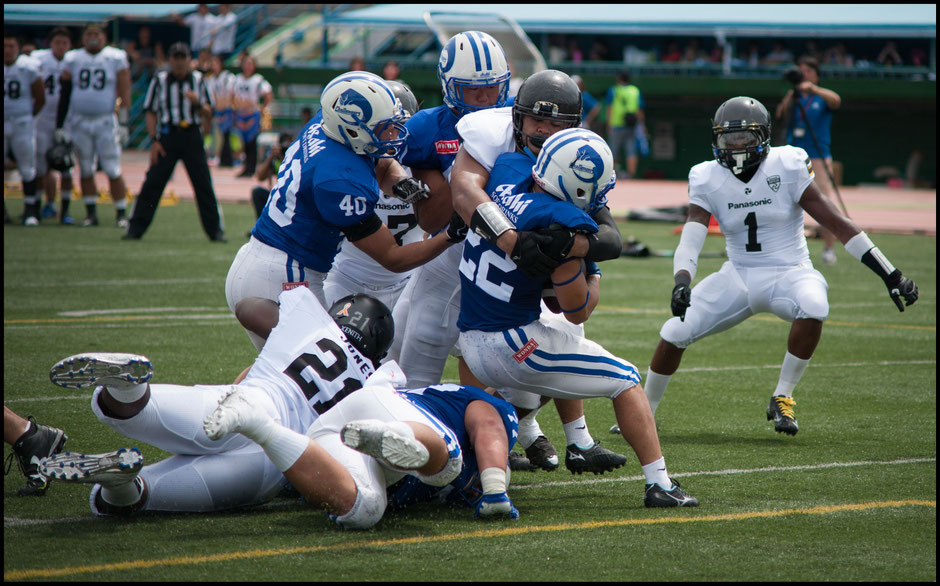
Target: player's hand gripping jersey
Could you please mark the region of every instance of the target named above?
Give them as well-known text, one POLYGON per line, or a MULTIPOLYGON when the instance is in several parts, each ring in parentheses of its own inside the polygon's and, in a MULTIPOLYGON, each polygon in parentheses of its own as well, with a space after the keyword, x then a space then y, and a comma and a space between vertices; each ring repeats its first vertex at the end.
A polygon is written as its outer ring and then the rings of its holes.
POLYGON ((804 213, 798 202, 815 176, 806 151, 795 146, 773 147, 750 181, 744 184, 727 168, 713 160, 701 163, 692 168, 689 175, 689 203, 702 207, 716 218, 725 237, 728 257, 735 264, 743 267, 795 265, 810 261, 804 231, 804 213))
MULTIPOLYGON (((461 312, 457 323, 460 330, 500 331, 535 321, 539 318, 543 281, 527 277, 503 251, 470 232, 465 242, 460 268, 461 288, 461 312)), ((497 158, 485 190, 509 220, 520 230, 531 230, 556 224, 593 234, 598 228, 593 219, 576 206, 547 193, 524 191, 532 185, 522 179, 520 187, 520 167, 531 169, 532 161, 529 155, 522 153, 508 153, 497 158)))

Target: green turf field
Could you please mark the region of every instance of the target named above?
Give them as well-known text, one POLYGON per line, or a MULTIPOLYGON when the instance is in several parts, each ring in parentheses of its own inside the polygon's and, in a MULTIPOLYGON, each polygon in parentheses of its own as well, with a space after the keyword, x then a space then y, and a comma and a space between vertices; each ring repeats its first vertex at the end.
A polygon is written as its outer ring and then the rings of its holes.
MULTIPOLYGON (((776 435, 764 414, 785 350, 789 325, 766 313, 729 331, 698 342, 687 353, 657 413, 661 440, 670 471, 703 505, 691 510, 646 510, 642 503, 643 481, 638 463, 623 438, 607 433, 615 418, 607 399, 585 402, 589 428, 605 445, 631 457, 626 467, 602 476, 574 477, 565 470, 514 474, 510 494, 522 515, 517 523, 480 523, 469 511, 427 504, 386 518, 371 532, 345 532, 332 527, 323 513, 286 498, 249 510, 209 515, 153 515, 124 520, 92 518, 85 485, 53 484, 45 498, 17 498, 23 479, 14 465, 4 482, 4 580, 388 580, 639 581, 643 580, 936 581, 936 237, 874 234, 873 238, 887 256, 920 286, 920 301, 900 314, 879 279, 839 247, 837 266, 818 266, 829 282, 830 316, 815 356, 795 393, 800 431, 796 437, 776 435)), ((110 206, 101 206, 102 227, 4 227, 4 402, 15 411, 67 430, 70 450, 100 452, 137 444, 98 422, 89 408, 90 391, 72 392, 50 384, 47 373, 56 360, 85 350, 145 353, 155 363, 155 383, 220 384, 229 382, 254 359, 254 348, 225 306, 224 277, 254 218, 250 205, 225 205, 228 244, 209 243, 200 229, 194 203, 162 207, 143 241, 120 241, 110 206)), ((669 317, 672 259, 648 258, 604 262, 601 303, 586 327, 589 336, 645 373, 663 321, 669 317)), ((655 249, 673 249, 678 241, 668 224, 628 223, 620 227, 655 249)), ((550 406, 539 417, 542 428, 561 451, 565 436, 550 406)), ((698 279, 719 268, 722 258, 702 258, 698 279)), ((167 454, 140 443, 147 462, 159 461, 167 454)), ((722 250, 723 238, 709 236, 706 251, 722 250)), ((444 378, 456 380, 456 363, 449 362, 444 378)), ((814 239, 809 246, 817 262, 822 243, 814 239)), ((13 199, 9 210, 18 215, 21 203, 13 199)))

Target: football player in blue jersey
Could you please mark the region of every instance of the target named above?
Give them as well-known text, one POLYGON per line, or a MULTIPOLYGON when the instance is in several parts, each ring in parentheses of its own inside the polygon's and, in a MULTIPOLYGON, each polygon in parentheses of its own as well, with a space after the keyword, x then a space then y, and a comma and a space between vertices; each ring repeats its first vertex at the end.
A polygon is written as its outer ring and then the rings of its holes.
MULTIPOLYGON (((460 268, 461 285, 460 346, 468 366, 482 382, 510 396, 517 390, 568 399, 609 396, 624 438, 636 452, 646 478, 644 505, 649 507, 697 506, 698 500, 686 494, 668 475, 651 411, 635 365, 616 357, 596 343, 539 318, 544 278, 533 278, 521 270, 505 252, 473 231, 466 236, 460 268)), ((542 227, 592 234, 599 229, 591 214, 605 204, 606 195, 616 181, 610 148, 597 134, 575 127, 555 133, 545 140, 531 171, 535 184, 530 192, 519 191, 511 181, 519 179, 513 160, 528 156, 524 153, 505 154, 496 159, 486 187, 501 214, 519 230, 532 230, 542 227)), ((580 257, 570 257, 553 270, 549 278, 565 320, 578 325, 586 321, 599 299, 589 288, 585 275, 586 266, 580 257)))
MULTIPOLYGON (((561 130, 580 125, 582 105, 581 93, 576 83, 562 71, 546 70, 534 74, 524 81, 511 108, 497 108, 469 114, 459 121, 457 129, 464 141, 454 163, 452 179, 454 206, 465 217, 470 217, 471 228, 482 237, 498 244, 527 275, 545 278, 566 252, 568 256, 583 256, 587 261, 598 262, 619 256, 622 244, 620 232, 609 210, 604 205, 591 214, 599 228, 596 233, 585 235, 544 227, 533 230, 517 230, 491 199, 485 188, 495 161, 502 154, 515 152, 530 156, 529 169, 546 138, 561 130)), ((625 458, 596 445, 587 427, 581 401, 560 399, 554 402, 562 421, 567 445, 565 464, 572 472, 602 473, 625 463, 625 458)), ((516 408, 526 407, 520 413, 520 440, 530 464, 546 470, 553 470, 560 464, 555 449, 541 431, 535 418, 541 400, 534 394, 523 401, 521 393, 517 398, 516 408)), ((589 288, 599 288, 599 270, 588 277, 589 288)), ((524 459, 521 467, 517 456, 510 461, 520 469, 526 469, 524 459)), ((523 159, 521 179, 529 173, 523 159)), ((575 329, 582 329, 560 318, 559 322, 575 329)), ((555 314, 544 312, 544 319, 556 319, 555 314)))
MULTIPOLYGON (((227 301, 232 312, 240 299, 251 296, 275 300, 281 291, 298 286, 309 287, 324 306, 323 282, 344 237, 389 270, 399 272, 413 269, 439 254, 452 244, 446 231, 426 240, 401 246, 374 211, 380 184, 387 193, 400 193, 416 185, 415 180, 407 176, 396 160, 408 136, 408 131, 401 123, 403 114, 400 102, 384 82, 374 74, 359 71, 342 74, 326 85, 321 96, 321 114, 310 121, 287 151, 267 203, 253 230, 251 240, 240 249, 228 273, 225 288, 227 301)), ((264 342, 255 334, 247 332, 259 350, 264 342)))

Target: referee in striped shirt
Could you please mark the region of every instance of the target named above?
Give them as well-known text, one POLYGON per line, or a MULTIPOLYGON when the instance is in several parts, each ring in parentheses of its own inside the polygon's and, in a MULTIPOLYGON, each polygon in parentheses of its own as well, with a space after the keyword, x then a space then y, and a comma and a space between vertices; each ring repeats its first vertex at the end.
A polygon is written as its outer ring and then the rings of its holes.
POLYGON ((151 142, 150 159, 151 164, 134 206, 126 233, 121 237, 127 240, 140 239, 152 221, 160 199, 178 161, 182 159, 192 184, 202 226, 211 241, 226 242, 221 211, 214 192, 200 129, 202 117, 212 116, 212 103, 202 72, 192 71, 190 49, 186 43, 179 42, 172 45, 169 51, 169 69, 157 73, 152 80, 145 98, 146 123, 151 142))

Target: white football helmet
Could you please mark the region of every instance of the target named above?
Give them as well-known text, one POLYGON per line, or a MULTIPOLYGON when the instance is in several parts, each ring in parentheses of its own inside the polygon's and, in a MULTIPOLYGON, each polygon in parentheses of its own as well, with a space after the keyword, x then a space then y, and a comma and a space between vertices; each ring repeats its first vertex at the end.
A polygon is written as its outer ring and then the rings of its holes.
POLYGON ((322 128, 328 137, 346 145, 358 154, 377 158, 398 157, 407 138, 408 132, 403 123, 404 115, 401 103, 380 77, 369 72, 355 71, 343 74, 332 80, 324 89, 321 95, 322 117, 322 128))
POLYGON ((499 43, 487 33, 476 31, 466 31, 453 36, 446 44, 441 53, 438 66, 438 76, 442 86, 443 100, 447 106, 456 110, 459 116, 481 109, 505 106, 508 100, 510 72, 505 52, 499 43), (464 89, 468 87, 487 87, 496 85, 499 89, 496 104, 484 107, 469 105, 464 98, 464 89))
POLYGON ((604 140, 592 131, 579 128, 571 128, 556 132, 545 140, 532 171, 532 177, 542 189, 560 199, 571 202, 591 215, 607 203, 606 193, 616 184, 616 177, 611 150, 604 140))

